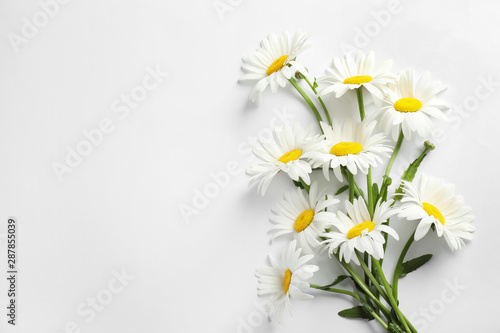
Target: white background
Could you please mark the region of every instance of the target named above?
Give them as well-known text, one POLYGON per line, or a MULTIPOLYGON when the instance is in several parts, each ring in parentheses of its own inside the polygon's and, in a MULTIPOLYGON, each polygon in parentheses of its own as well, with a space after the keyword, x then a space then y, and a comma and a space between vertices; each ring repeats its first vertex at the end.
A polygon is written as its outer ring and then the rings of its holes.
MULTIPOLYGON (((443 240, 431 235, 411 249, 409 257, 427 253, 436 254, 429 264, 400 281, 401 309, 419 321, 420 332, 498 332, 498 211, 499 113, 499 85, 485 87, 484 81, 500 82, 499 5, 497 1, 402 1, 383 22, 381 12, 388 13, 389 1, 254 1, 221 0, 161 1, 155 0, 73 1, 61 5, 45 23, 39 1, 1 0, 0 5, 0 209, 1 233, 5 233, 8 216, 16 216, 19 226, 18 326, 6 325, 6 279, 0 283, 0 332, 65 332, 309 332, 380 332, 377 324, 339 318, 337 312, 354 304, 348 298, 312 291, 316 297, 312 302, 293 302, 294 319, 286 318, 284 327, 264 320, 256 305, 264 301, 256 296, 255 268, 266 263, 267 254, 279 252, 281 242, 270 243, 268 215, 270 207, 290 185, 284 177, 278 177, 264 199, 247 186, 248 178, 242 171, 249 163, 248 140, 267 128, 277 112, 297 115, 291 121, 314 122, 306 106, 289 86, 273 96, 268 90, 260 107, 247 101, 251 86, 238 84, 242 56, 252 52, 267 34, 302 29, 310 34, 312 47, 299 58, 316 75, 322 75, 333 57, 343 55, 342 42, 367 51, 374 50, 378 58, 393 58, 395 72, 409 67, 421 72, 427 70, 450 87, 442 96, 452 105, 450 124, 436 124, 443 130, 422 170, 456 184, 456 192, 464 195, 476 218, 477 236, 464 250, 451 253, 443 240), (113 130, 59 182, 53 163, 65 163, 68 152, 86 140, 83 131, 93 131, 104 118, 112 121, 113 130), (195 194, 213 180, 209 174, 222 172, 231 161, 237 161, 240 172, 197 214, 184 219, 179 210, 182 204, 192 206, 195 194), (148 74, 147 67, 170 73, 126 116, 115 112, 123 94, 130 94, 148 74), (93 317, 76 313, 91 298, 110 296, 108 284, 115 282, 113 273, 123 271, 134 278, 93 317), (464 287, 450 303, 439 300, 453 281, 464 287), (23 26, 36 19, 40 27, 23 38, 23 26), (14 48, 13 34, 25 40, 14 48), (426 308, 431 317, 421 315, 426 308)), ((312 280, 317 284, 328 284, 341 270, 330 261, 312 280)), ((328 99, 328 104, 340 114, 357 111, 352 94, 338 102, 328 99)), ((405 144, 394 173, 399 173, 420 145, 405 144)), ((405 241, 414 224, 402 221, 395 226, 405 241)), ((5 272, 5 243, 2 239, 1 268, 5 272)), ((389 255, 386 268, 391 271, 395 255, 389 255)), ((395 252, 404 244, 392 242, 389 247, 395 252)))

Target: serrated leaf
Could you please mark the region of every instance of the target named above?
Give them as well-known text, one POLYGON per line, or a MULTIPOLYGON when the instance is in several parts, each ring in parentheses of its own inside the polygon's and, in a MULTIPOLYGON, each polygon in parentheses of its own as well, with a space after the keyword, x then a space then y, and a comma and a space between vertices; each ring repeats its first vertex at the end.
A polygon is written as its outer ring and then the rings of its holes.
POLYGON ((403 263, 402 266, 400 277, 403 277, 419 268, 429 261, 432 257, 432 254, 427 254, 410 260, 403 263))
POLYGON ((343 310, 338 313, 339 316, 346 318, 355 318, 371 320, 374 319, 372 315, 368 312, 365 310, 363 306, 357 306, 355 307, 343 310))
POLYGON ((349 185, 345 185, 341 187, 335 194, 336 195, 338 195, 349 189, 349 185))

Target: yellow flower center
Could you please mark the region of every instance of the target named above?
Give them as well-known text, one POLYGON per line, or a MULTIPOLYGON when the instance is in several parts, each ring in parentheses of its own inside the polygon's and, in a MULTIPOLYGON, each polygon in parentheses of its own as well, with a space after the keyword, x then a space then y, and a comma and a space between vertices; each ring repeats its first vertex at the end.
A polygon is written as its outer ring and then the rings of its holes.
POLYGON ((288 59, 289 55, 283 55, 274 61, 268 68, 266 72, 266 73, 268 76, 282 68, 286 60, 288 59))
POLYGON ((314 211, 309 209, 310 210, 306 210, 299 215, 296 220, 294 226, 295 231, 298 233, 302 231, 308 227, 312 221, 314 217, 314 211))
POLYGON ((302 155, 302 151, 298 149, 295 149, 288 152, 281 156, 278 160, 279 161, 285 164, 291 161, 296 160, 302 155))
POLYGON ((286 295, 288 292, 291 280, 292 274, 292 273, 288 268, 285 272, 284 277, 284 294, 286 295))
POLYGON ((375 225, 376 224, 371 221, 366 221, 362 223, 357 225, 349 230, 347 236, 348 239, 351 239, 360 236, 362 231, 366 229, 370 232, 374 229, 375 225))
POLYGON ((361 84, 370 82, 372 79, 372 77, 367 75, 362 75, 358 76, 355 76, 347 78, 342 82, 345 84, 361 84))
POLYGON ((415 112, 421 109, 422 105, 422 103, 418 100, 414 98, 402 98, 397 101, 394 105, 394 107, 397 111, 405 113, 410 112, 415 112))
POLYGON ((433 216, 437 219, 439 220, 442 225, 445 225, 445 220, 443 216, 439 210, 434 206, 428 203, 424 202, 422 204, 424 209, 429 216, 433 216))
POLYGON ((362 151, 363 147, 359 143, 355 142, 341 142, 336 144, 331 148, 330 153, 337 156, 345 156, 349 154, 356 154, 362 151))

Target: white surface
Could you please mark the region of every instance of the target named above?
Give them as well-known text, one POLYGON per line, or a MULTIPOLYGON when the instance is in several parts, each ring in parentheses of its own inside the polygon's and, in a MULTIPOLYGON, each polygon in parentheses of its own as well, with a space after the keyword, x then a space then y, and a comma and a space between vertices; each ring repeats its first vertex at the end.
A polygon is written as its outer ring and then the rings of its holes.
MULTIPOLYGON (((268 33, 301 28, 310 34, 313 47, 300 58, 315 75, 321 75, 333 56, 342 56, 341 42, 356 45, 358 30, 380 29, 360 48, 394 60, 394 70, 409 68, 427 70, 450 87, 442 97, 456 106, 472 100, 484 77, 500 82, 499 5, 497 1, 402 1, 400 13, 392 15, 384 28, 373 17, 389 6, 387 1, 252 1, 220 0, 232 9, 218 15, 213 1, 185 1, 121 0, 97 2, 72 1, 61 6, 52 19, 15 52, 8 38, 9 33, 21 34, 24 16, 30 19, 41 10, 38 1, 6 1, 0 1, 0 119, 1 231, 5 232, 7 216, 16 216, 20 225, 20 262, 18 326, 7 328, 4 310, 0 310, 0 331, 11 332, 237 332, 242 321, 256 324, 243 332, 379 332, 377 325, 343 319, 335 313, 353 304, 348 299, 316 292, 314 302, 293 302, 294 319, 288 319, 285 326, 259 321, 254 268, 265 263, 267 254, 278 251, 280 242, 270 245, 268 210, 290 184, 283 178, 276 180, 265 199, 247 186, 248 177, 241 172, 187 224, 179 212, 180 204, 191 204, 196 191, 211 181, 210 172, 221 172, 232 159, 243 167, 248 166, 246 145, 238 146, 269 125, 275 110, 297 115, 295 119, 314 122, 304 104, 289 90, 273 95, 267 91, 261 107, 247 103, 251 86, 237 84, 242 56, 253 51, 268 33), (68 147, 74 149, 85 138, 81 131, 94 130, 105 117, 115 126, 82 162, 59 182, 51 167, 54 162, 64 163, 68 147), (142 82, 148 67, 170 73, 126 118, 123 110, 114 114, 112 104, 142 82), (123 270, 136 277, 94 317, 76 312, 90 298, 105 294, 114 272, 123 270)), ((410 315, 433 306, 439 310, 420 332, 498 332, 498 279, 497 230, 499 114, 499 85, 472 110, 452 113, 452 123, 438 125, 445 133, 421 169, 454 183, 476 215, 476 239, 463 250, 452 254, 441 239, 430 237, 414 246, 408 255, 435 253, 431 263, 400 281, 401 308, 410 315), (455 300, 445 304, 439 300, 449 281, 457 279, 465 288, 455 300)), ((341 271, 332 264, 313 278, 316 283, 329 283, 328 273, 341 271)), ((335 104, 356 110, 353 96, 335 104)), ((6 304, 6 280, 0 283, 0 304, 6 304)), ((406 144, 401 155, 407 159, 415 147, 406 144)), ((3 239, 0 262, 5 272, 5 243, 3 239)), ((397 226, 403 236, 410 231, 397 226)))

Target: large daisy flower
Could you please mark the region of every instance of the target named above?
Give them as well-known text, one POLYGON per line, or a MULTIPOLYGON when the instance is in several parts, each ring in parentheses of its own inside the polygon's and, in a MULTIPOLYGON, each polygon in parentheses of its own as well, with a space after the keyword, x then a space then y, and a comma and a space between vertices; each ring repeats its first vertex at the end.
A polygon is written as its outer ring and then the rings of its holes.
POLYGON ((472 240, 475 228, 471 223, 476 219, 469 214, 471 210, 470 207, 465 206, 463 197, 453 195, 454 187, 452 184, 445 184, 444 180, 430 177, 423 174, 418 188, 411 182, 404 181, 404 193, 400 207, 401 211, 397 216, 411 220, 420 220, 416 229, 414 238, 417 241, 423 238, 432 226, 434 227, 436 232, 439 237, 443 236, 451 250, 461 249, 464 244, 464 240, 472 240))
POLYGON ((297 123, 292 128, 286 124, 284 127, 276 127, 273 131, 273 139, 267 139, 258 137, 262 147, 254 147, 253 153, 263 161, 252 165, 248 167, 247 173, 253 176, 250 181, 251 184, 258 181, 258 192, 262 195, 264 195, 273 177, 281 171, 285 172, 295 181, 299 181, 300 177, 306 184, 310 184, 310 177, 309 175, 312 171, 311 167, 303 155, 313 149, 315 145, 322 141, 319 135, 313 136, 310 129, 304 130, 297 123))
POLYGON ((384 103, 388 104, 372 114, 372 117, 376 117, 380 120, 380 124, 387 134, 392 133, 393 140, 397 140, 401 128, 405 137, 410 140, 414 140, 418 135, 425 139, 430 138, 433 134, 435 129, 431 117, 444 121, 448 120, 443 111, 448 109, 448 104, 434 97, 447 87, 437 81, 431 81, 431 75, 427 72, 422 75, 418 82, 414 79, 414 71, 402 71, 399 75, 399 80, 392 92, 385 97, 384 103))
POLYGON ((257 81, 249 97, 251 101, 261 100, 262 92, 269 86, 274 94, 280 86, 285 88, 287 80, 291 78, 294 73, 290 67, 292 65, 296 67, 300 72, 305 72, 305 68, 293 60, 309 46, 305 42, 310 37, 301 31, 297 31, 292 37, 285 31, 280 37, 272 34, 267 38, 261 41, 260 47, 252 54, 242 58, 243 62, 242 69, 246 74, 241 77, 239 81, 257 81))
POLYGON ((324 123, 320 123, 324 133, 325 142, 313 152, 304 155, 309 158, 313 168, 322 166, 325 177, 329 181, 329 168, 333 169, 334 173, 339 181, 343 179, 341 170, 341 166, 345 166, 353 174, 357 174, 358 169, 363 173, 367 173, 370 166, 376 167, 377 163, 382 163, 381 156, 388 156, 392 149, 384 144, 388 141, 383 134, 372 134, 376 123, 357 122, 353 120, 348 120, 342 125, 336 121, 332 127, 324 123))
POLYGON ((394 209, 391 209, 391 202, 389 201, 382 203, 378 202, 375 207, 373 218, 371 218, 369 212, 363 199, 354 199, 352 204, 348 201, 345 202, 347 215, 340 211, 337 212, 338 220, 333 224, 339 231, 331 231, 322 235, 323 237, 327 238, 323 243, 327 245, 329 253, 338 252, 341 260, 344 259, 348 264, 351 260, 359 265, 359 261, 355 253, 356 250, 362 253, 368 253, 378 260, 384 257, 383 245, 385 242, 382 232, 387 233, 397 240, 400 238, 394 229, 382 223, 398 212, 394 209))
POLYGON ((335 213, 325 210, 340 201, 330 196, 326 198, 322 191, 318 191, 318 182, 313 182, 308 193, 298 188, 295 190, 284 193, 284 200, 278 202, 273 206, 270 221, 275 224, 271 229, 274 233, 274 238, 284 235, 292 235, 295 240, 297 240, 299 247, 303 248, 306 253, 309 253, 321 243, 319 236, 334 222, 336 217, 335 213))
POLYGON ((318 82, 328 85, 320 91, 320 95, 325 95, 329 93, 335 93, 335 97, 339 98, 349 90, 355 89, 364 86, 370 93, 374 97, 379 100, 382 100, 385 94, 389 91, 388 84, 394 84, 398 76, 388 72, 392 64, 391 60, 384 61, 376 66, 375 61, 375 57, 373 51, 366 55, 362 52, 358 52, 355 56, 348 53, 342 58, 334 58, 332 64, 332 68, 326 69, 327 75, 319 78, 318 82))
POLYGON ((314 297, 302 291, 309 288, 309 283, 304 281, 312 277, 314 272, 318 271, 318 266, 314 265, 304 265, 314 257, 310 255, 301 256, 302 249, 296 249, 296 241, 291 241, 288 245, 283 248, 281 255, 281 262, 276 262, 270 255, 271 266, 260 267, 256 271, 256 275, 259 281, 258 288, 258 295, 266 295, 270 294, 272 298, 271 300, 272 304, 269 310, 269 314, 272 319, 277 319, 281 322, 282 313, 285 308, 291 316, 291 304, 290 299, 293 298, 301 300, 308 300, 314 297))

